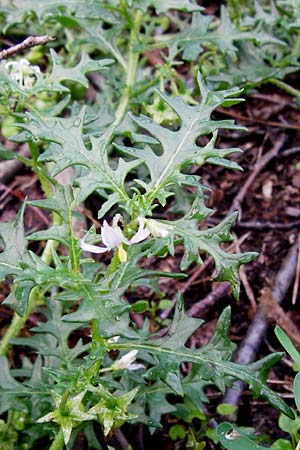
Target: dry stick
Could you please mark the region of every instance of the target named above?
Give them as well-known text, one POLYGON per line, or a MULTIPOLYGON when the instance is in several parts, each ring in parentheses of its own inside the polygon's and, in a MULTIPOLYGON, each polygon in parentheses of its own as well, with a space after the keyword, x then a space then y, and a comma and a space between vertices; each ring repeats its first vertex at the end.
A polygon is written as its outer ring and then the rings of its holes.
POLYGON ((56 39, 47 35, 42 35, 44 36, 30 36, 20 43, 13 46, 0 52, 0 60, 6 59, 17 54, 22 51, 32 47, 40 45, 44 45, 51 41, 55 40, 56 39))
POLYGON ((262 230, 266 229, 285 230, 290 230, 291 228, 298 227, 300 226, 300 220, 296 221, 294 221, 287 223, 280 223, 267 221, 263 222, 257 221, 248 221, 244 222, 242 221, 237 223, 236 226, 241 228, 252 229, 250 228, 262 230))
POLYGON ((294 147, 292 147, 287 149, 282 152, 280 156, 283 157, 289 156, 300 152, 300 147, 298 146, 294 147))
POLYGON ((229 282, 223 282, 219 284, 217 288, 212 291, 204 298, 192 305, 190 309, 187 310, 187 314, 191 317, 193 317, 202 316, 205 311, 210 308, 221 298, 229 294, 230 290, 230 286, 231 286, 229 282))
POLYGON ((259 159, 254 166, 253 170, 239 192, 234 199, 228 213, 229 214, 236 210, 240 210, 240 205, 244 198, 248 192, 250 187, 257 176, 262 170, 271 160, 277 156, 284 143, 285 139, 285 134, 281 134, 271 150, 259 159))
MULTIPOLYGON (((261 342, 265 335, 268 326, 268 322, 264 313, 261 305, 259 305, 253 320, 249 328, 246 336, 239 348, 235 358, 235 362, 241 364, 248 364, 254 361, 261 342)), ((279 303, 281 303, 295 276, 298 250, 298 243, 295 243, 290 249, 277 274, 274 288, 272 291, 273 298, 279 303)), ((223 399, 223 403, 227 403, 235 406, 238 408, 243 390, 245 386, 242 381, 236 381, 234 384, 234 388, 227 389, 226 393, 223 399)), ((236 420, 238 409, 230 418, 232 420, 236 420)))
POLYGON ((230 117, 232 117, 238 120, 245 122, 253 123, 257 125, 262 125, 279 128, 300 130, 300 126, 298 125, 288 124, 277 122, 265 120, 259 120, 261 119, 247 117, 237 113, 231 111, 225 108, 220 107, 216 109, 218 110, 217 111, 230 117))
MULTIPOLYGON (((0 164, 0 182, 4 184, 12 178, 13 178, 16 173, 20 170, 23 165, 23 163, 17 159, 12 159, 14 160, 9 160, 1 161, 0 164)), ((26 146, 28 145, 22 146, 20 150, 17 154, 17 156, 21 156, 22 157, 27 158, 30 156, 30 152, 28 146, 26 146)))
MULTIPOLYGON (((249 300, 253 310, 253 313, 255 313, 257 308, 255 296, 248 280, 248 279, 244 266, 240 266, 240 279, 244 287, 247 296, 249 300)), ((241 253, 240 244, 239 246, 239 241, 236 239, 235 244, 235 245, 237 252, 241 253)), ((234 235, 235 238, 237 237, 234 235)))

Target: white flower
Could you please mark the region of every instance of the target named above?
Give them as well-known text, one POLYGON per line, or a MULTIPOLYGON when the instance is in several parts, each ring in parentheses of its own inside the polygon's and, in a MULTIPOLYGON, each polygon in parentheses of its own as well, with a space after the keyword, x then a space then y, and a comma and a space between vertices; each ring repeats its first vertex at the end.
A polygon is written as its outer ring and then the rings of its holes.
POLYGON ((165 224, 153 219, 145 219, 145 224, 150 233, 153 237, 160 237, 164 238, 168 236, 170 228, 171 228, 169 225, 165 224))
POLYGON ((83 239, 80 242, 80 246, 82 250, 97 254, 106 253, 114 248, 118 248, 118 255, 121 262, 125 262, 127 259, 127 254, 123 247, 123 244, 130 245, 144 241, 150 234, 154 237, 167 237, 171 228, 172 227, 153 219, 146 219, 143 217, 138 217, 139 226, 137 231, 132 238, 128 240, 124 235, 118 224, 121 219, 121 214, 116 214, 113 219, 112 225, 109 225, 106 220, 104 220, 101 232, 101 239, 104 246, 98 246, 86 243, 83 239))
POLYGON ((115 336, 114 336, 108 339, 107 342, 109 344, 117 343, 119 341, 120 337, 121 336, 117 335, 115 336))
POLYGON ((134 236, 127 242, 130 245, 140 242, 146 239, 150 234, 150 230, 146 228, 145 227, 145 219, 142 217, 138 217, 139 226, 138 230, 134 236))
POLYGON ((114 248, 121 246, 124 243, 128 245, 131 245, 142 241, 148 237, 150 233, 148 229, 144 227, 146 221, 142 218, 138 218, 139 223, 139 227, 136 233, 130 240, 126 239, 120 227, 117 225, 121 217, 118 213, 118 215, 114 216, 112 226, 108 225, 106 219, 103 223, 103 226, 101 232, 101 236, 104 247, 101 247, 85 243, 84 240, 81 240, 80 245, 83 251, 87 251, 98 254, 107 252, 114 248))
POLYGON ((36 80, 37 74, 41 73, 40 72, 40 67, 31 65, 28 60, 22 58, 18 61, 12 61, 5 63, 5 67, 9 74, 12 79, 20 84, 23 88, 28 88, 32 87, 36 80))
POLYGON ((136 356, 138 352, 137 350, 133 350, 124 355, 118 360, 113 363, 111 367, 111 370, 120 370, 127 369, 131 371, 141 369, 139 368, 144 368, 146 367, 142 364, 133 364, 136 360, 136 356))

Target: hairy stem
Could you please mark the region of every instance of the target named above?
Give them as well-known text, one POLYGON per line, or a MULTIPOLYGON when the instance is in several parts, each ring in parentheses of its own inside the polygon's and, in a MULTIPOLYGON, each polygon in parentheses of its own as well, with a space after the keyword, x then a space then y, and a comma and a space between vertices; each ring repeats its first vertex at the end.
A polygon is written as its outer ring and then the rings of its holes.
POLYGON ((49 450, 62 450, 64 446, 64 439, 62 430, 60 430, 53 441, 49 450))

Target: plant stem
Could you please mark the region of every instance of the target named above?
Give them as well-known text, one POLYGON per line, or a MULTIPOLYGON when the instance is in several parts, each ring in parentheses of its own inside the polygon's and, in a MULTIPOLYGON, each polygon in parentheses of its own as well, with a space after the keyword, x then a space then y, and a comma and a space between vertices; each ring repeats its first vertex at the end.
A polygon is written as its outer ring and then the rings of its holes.
POLYGON ((300 91, 294 88, 280 80, 274 78, 270 78, 268 81, 278 87, 285 91, 296 98, 299 102, 300 100, 300 91))
POLYGON ((53 441, 49 450, 62 450, 64 446, 64 439, 62 430, 60 430, 53 441))
POLYGON ((122 96, 120 102, 116 111, 116 118, 114 122, 110 128, 111 136, 116 128, 121 122, 125 116, 136 80, 138 61, 141 53, 133 49, 138 41, 140 28, 143 16, 142 11, 138 10, 133 21, 132 22, 132 26, 130 36, 128 55, 128 66, 126 80, 126 85, 122 96))
POLYGON ((299 53, 300 49, 300 33, 297 33, 297 38, 296 38, 294 46, 292 50, 291 55, 293 57, 298 58, 299 53))

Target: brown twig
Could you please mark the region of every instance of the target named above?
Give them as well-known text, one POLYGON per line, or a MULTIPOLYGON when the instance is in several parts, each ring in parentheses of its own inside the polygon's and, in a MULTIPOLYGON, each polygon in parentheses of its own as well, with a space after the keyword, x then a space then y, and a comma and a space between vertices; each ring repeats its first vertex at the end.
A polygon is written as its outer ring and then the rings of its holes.
MULTIPOLYGON (((240 279, 244 287, 247 296, 249 300, 253 310, 254 314, 257 308, 255 296, 248 280, 248 279, 244 266, 240 266, 240 279)), ((241 251, 239 243, 237 239, 236 239, 235 243, 236 251, 240 253, 241 251)))
POLYGON ((217 111, 228 116, 244 122, 259 124, 278 128, 291 129, 299 130, 300 126, 298 125, 289 124, 285 124, 278 122, 271 121, 261 120, 257 118, 253 118, 247 117, 221 107, 217 109, 217 111))
MULTIPOLYGON (((239 348, 234 361, 241 364, 248 364, 254 361, 258 350, 267 330, 268 324, 265 314, 261 305, 259 305, 253 320, 249 328, 246 336, 239 348)), ((298 242, 291 247, 291 248, 277 274, 274 288, 272 291, 273 298, 279 303, 281 303, 295 276, 298 249, 298 242)), ((227 390, 222 403, 230 403, 238 408, 243 390, 245 386, 242 381, 235 381, 233 388, 227 390)), ((230 419, 232 420, 236 419, 238 410, 237 409, 230 419)))
POLYGON ((253 182, 258 175, 262 170, 271 160, 277 156, 284 143, 285 139, 285 135, 283 134, 278 137, 278 138, 272 149, 258 160, 254 166, 253 170, 244 184, 234 199, 228 213, 229 214, 236 210, 240 210, 240 206, 242 202, 249 190, 253 182))
POLYGON ((219 299, 229 294, 231 288, 229 282, 222 282, 204 298, 194 304, 187 310, 187 314, 191 317, 198 317, 203 315, 205 311, 212 307, 219 299))
POLYGON ((294 146, 296 147, 292 147, 285 150, 281 152, 280 156, 283 157, 290 156, 292 155, 300 152, 300 147, 298 146, 294 146))
POLYGON ((47 35, 42 35, 44 36, 30 36, 18 44, 15 45, 7 49, 1 51, 0 54, 0 60, 6 59, 19 53, 22 51, 32 47, 40 45, 44 45, 51 41, 55 41, 53 40, 57 39, 47 35))
POLYGON ((294 221, 287 223, 282 223, 266 221, 265 222, 255 221, 238 222, 236 226, 243 228, 251 229, 251 228, 255 229, 264 230, 270 229, 279 230, 288 230, 300 226, 300 220, 296 221, 294 221))

